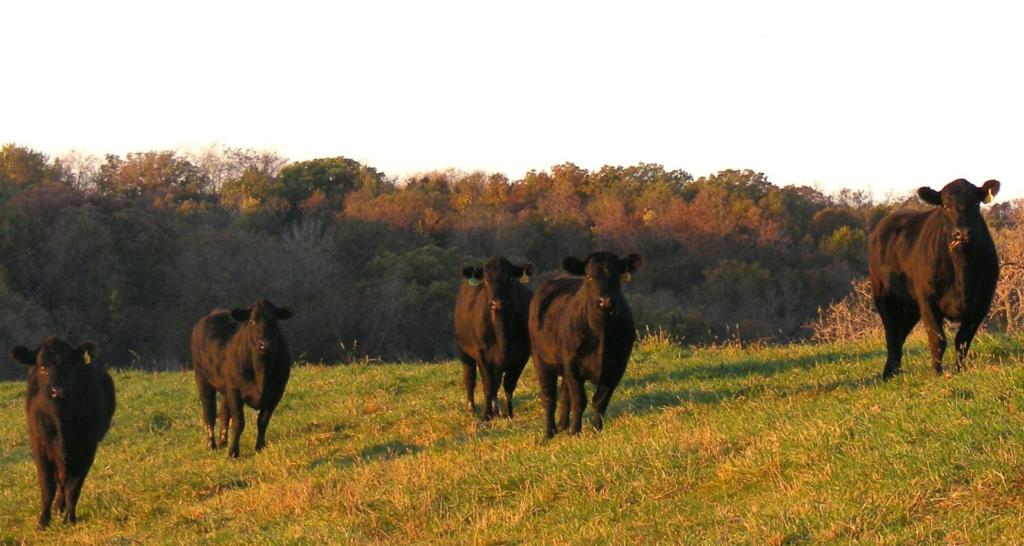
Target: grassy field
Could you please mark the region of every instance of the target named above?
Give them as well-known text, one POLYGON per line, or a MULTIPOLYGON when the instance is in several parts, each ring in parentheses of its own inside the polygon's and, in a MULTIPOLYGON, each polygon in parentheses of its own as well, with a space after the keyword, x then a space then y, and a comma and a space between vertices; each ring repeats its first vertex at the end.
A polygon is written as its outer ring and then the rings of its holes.
POLYGON ((120 404, 79 503, 80 524, 37 531, 38 489, 25 431, 22 382, 0 383, 0 543, 447 543, 451 544, 622 543, 1012 543, 1024 535, 1024 349, 1018 340, 983 337, 969 371, 950 377, 933 377, 922 344, 910 345, 906 373, 888 384, 878 381, 883 355, 879 344, 687 349, 653 345, 637 352, 612 402, 605 431, 543 441, 535 377, 528 367, 519 388, 516 420, 481 423, 463 411, 459 369, 457 363, 299 367, 269 430, 267 451, 253 453, 255 416, 250 416, 239 461, 205 450, 193 380, 189 373, 114 373, 120 404))

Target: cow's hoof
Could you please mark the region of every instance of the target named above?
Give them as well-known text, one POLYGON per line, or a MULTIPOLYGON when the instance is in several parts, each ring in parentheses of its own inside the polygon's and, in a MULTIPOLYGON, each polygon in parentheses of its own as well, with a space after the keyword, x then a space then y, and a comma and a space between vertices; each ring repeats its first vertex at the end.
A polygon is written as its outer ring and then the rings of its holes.
POLYGON ((898 370, 887 371, 883 372, 881 377, 883 381, 888 381, 901 374, 903 370, 896 369, 898 370))

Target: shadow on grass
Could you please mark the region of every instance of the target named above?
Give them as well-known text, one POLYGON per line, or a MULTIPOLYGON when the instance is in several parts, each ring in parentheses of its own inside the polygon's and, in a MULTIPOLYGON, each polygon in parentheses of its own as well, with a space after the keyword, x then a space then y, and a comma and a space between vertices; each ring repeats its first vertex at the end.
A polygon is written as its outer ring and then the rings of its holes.
POLYGON ((332 465, 337 468, 347 468, 355 465, 395 459, 420 452, 424 449, 417 445, 395 440, 378 444, 364 448, 358 455, 351 455, 338 458, 319 458, 310 462, 306 467, 312 469, 327 464, 332 465))
POLYGON ((416 453, 422 450, 422 447, 398 441, 391 441, 368 447, 362 450, 360 457, 363 461, 384 460, 392 459, 407 455, 416 453))
POLYGON ((621 386, 630 387, 644 386, 651 383, 670 381, 684 381, 690 379, 717 379, 755 376, 766 377, 797 369, 806 370, 853 357, 860 359, 877 359, 881 364, 885 356, 885 350, 877 350, 852 353, 838 350, 825 353, 818 353, 795 358, 788 358, 771 361, 748 359, 722 363, 693 366, 631 378, 623 379, 621 386))
POLYGON ((771 396, 781 398, 809 394, 826 394, 841 390, 855 390, 875 386, 883 383, 877 375, 868 377, 844 379, 823 384, 811 384, 785 388, 774 387, 763 385, 756 385, 730 389, 730 388, 711 390, 692 389, 666 390, 639 393, 623 399, 617 404, 613 402, 609 407, 607 415, 612 418, 623 414, 632 415, 642 415, 689 403, 704 404, 717 404, 725 401, 746 400, 771 396))
POLYGON ((246 489, 251 485, 249 481, 241 478, 230 479, 224 480, 216 484, 201 488, 197 493, 197 498, 202 499, 206 499, 211 498, 232 490, 246 489))
POLYGON ((5 452, 0 452, 0 468, 8 467, 25 462, 31 463, 33 461, 33 457, 30 446, 25 445, 19 445, 5 452))
MULTIPOLYGON (((789 387, 785 386, 758 384, 712 389, 693 388, 652 390, 631 395, 611 404, 608 411, 609 417, 625 414, 644 414, 686 404, 717 404, 727 401, 751 399, 766 397, 785 397, 817 393, 829 393, 844 389, 859 389, 881 384, 879 374, 873 373, 863 377, 844 379, 822 384, 818 383, 806 384, 789 387)), ((641 388, 690 381, 699 381, 713 379, 739 380, 754 377, 767 377, 795 370, 807 370, 851 359, 879 361, 879 372, 885 356, 884 348, 863 351, 835 350, 791 358, 780 358, 772 360, 744 359, 682 367, 624 379, 620 387, 641 388)))

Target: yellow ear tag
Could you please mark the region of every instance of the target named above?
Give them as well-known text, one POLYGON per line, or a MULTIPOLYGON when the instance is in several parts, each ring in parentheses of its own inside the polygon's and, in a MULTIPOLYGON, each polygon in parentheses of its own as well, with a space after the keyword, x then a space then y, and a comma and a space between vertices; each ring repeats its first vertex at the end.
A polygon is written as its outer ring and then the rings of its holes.
POLYGON ((627 271, 623 273, 621 277, 623 282, 628 283, 631 281, 631 273, 627 271))
POLYGON ((988 190, 987 194, 984 198, 983 201, 985 204, 989 204, 993 201, 994 197, 992 193, 992 189, 988 190))
POLYGON ((526 271, 524 270, 522 275, 519 279, 519 281, 523 284, 527 284, 530 282, 530 278, 526 271))
POLYGON ((89 365, 90 364, 92 359, 88 352, 84 352, 83 355, 83 360, 85 365, 89 365))

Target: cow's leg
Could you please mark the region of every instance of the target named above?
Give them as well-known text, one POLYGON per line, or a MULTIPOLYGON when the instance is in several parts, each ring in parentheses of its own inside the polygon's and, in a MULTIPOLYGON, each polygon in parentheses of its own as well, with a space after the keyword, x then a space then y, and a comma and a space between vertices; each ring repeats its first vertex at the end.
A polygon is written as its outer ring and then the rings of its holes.
POLYGON ((886 381, 900 372, 904 344, 907 337, 920 318, 916 309, 903 306, 898 302, 882 297, 875 297, 876 307, 882 320, 885 332, 887 351, 887 356, 882 376, 886 381))
POLYGON ((498 408, 498 392, 501 385, 501 374, 496 371, 492 371, 491 374, 487 394, 490 401, 490 414, 492 418, 499 415, 498 408))
POLYGON ((208 445, 210 449, 216 449, 217 445, 215 439, 214 429, 216 418, 216 391, 208 382, 197 373, 196 378, 198 393, 202 408, 202 415, 207 435, 208 445))
POLYGON ((595 429, 599 430, 603 430, 603 416, 611 397, 613 390, 611 387, 604 385, 598 385, 595 390, 592 400, 593 404, 591 422, 595 429))
POLYGON ((524 366, 518 366, 511 369, 505 373, 502 382, 503 389, 505 394, 505 414, 508 419, 513 419, 513 395, 524 366))
POLYGON ((962 371, 967 354, 976 333, 981 324, 981 320, 970 320, 962 323, 959 328, 955 337, 956 362, 955 367, 955 371, 962 371))
POLYGON ((57 485, 57 489, 55 497, 55 504, 54 506, 57 512, 60 513, 64 512, 65 508, 65 492, 64 487, 62 483, 58 482, 57 485))
POLYGON ((85 479, 92 465, 95 456, 96 444, 90 447, 85 447, 80 451, 75 459, 75 466, 67 469, 61 484, 65 497, 66 510, 63 520, 67 523, 77 523, 77 505, 85 479))
POLYGON ((596 389, 593 398, 593 405, 591 423, 598 430, 603 430, 603 423, 604 415, 616 386, 614 385, 599 385, 596 389))
POLYGON ((941 376, 943 371, 942 366, 942 359, 947 346, 947 340, 944 331, 944 322, 942 317, 938 310, 933 307, 930 303, 926 302, 920 305, 921 320, 925 327, 928 338, 930 352, 931 356, 932 366, 936 374, 941 376))
POLYGON ((475 413, 475 390, 477 374, 476 363, 472 358, 460 352, 460 357, 463 367, 462 377, 466 393, 466 408, 471 413, 475 413))
POLYGON ((77 523, 77 504, 84 481, 84 476, 75 475, 66 477, 64 487, 66 498, 66 511, 64 517, 66 523, 77 523))
POLYGON ((222 397, 219 415, 219 440, 217 444, 218 447, 226 447, 228 443, 228 437, 231 420, 231 414, 226 397, 222 397))
POLYGON ((559 391, 560 397, 560 402, 557 429, 560 433, 566 431, 569 427, 571 404, 570 396, 568 390, 568 382, 563 378, 559 391))
MULTIPOLYGON (((601 379, 601 383, 595 388, 595 392, 593 396, 593 405, 591 423, 598 430, 603 430, 603 421, 605 412, 610 402, 612 395, 620 381, 625 371, 625 365, 621 369, 606 373, 601 379)), ((626 356, 626 361, 628 361, 628 352, 626 356)))
POLYGON ((37 473, 40 486, 41 496, 40 514, 38 520, 38 524, 39 528, 44 528, 48 526, 51 520, 51 510, 57 486, 56 473, 55 464, 38 456, 36 459, 37 473))
POLYGON ((225 399, 225 403, 230 411, 231 425, 231 438, 228 456, 232 458, 239 458, 239 443, 242 432, 244 428, 244 407, 241 399, 240 394, 237 390, 229 390, 225 399))
POLYGON ((566 373, 563 379, 568 384, 567 389, 572 406, 572 420, 570 429, 568 430, 569 434, 578 434, 582 429, 582 417, 587 405, 587 400, 584 386, 585 378, 576 375, 572 373, 566 373))
POLYGON ((272 416, 278 402, 274 402, 273 404, 270 404, 259 411, 257 418, 257 437, 255 449, 258 451, 262 450, 265 446, 265 434, 272 416))
POLYGON ((544 369, 543 365, 537 364, 535 367, 537 372, 539 387, 539 392, 545 415, 545 437, 551 439, 555 433, 555 425, 554 414, 557 402, 556 395, 558 375, 552 371, 544 369))
POLYGON ((482 359, 478 363, 478 370, 481 378, 481 382, 484 389, 484 398, 483 405, 484 409, 483 416, 483 420, 488 421, 494 417, 496 405, 495 401, 498 383, 497 375, 496 371, 491 369, 482 359))

